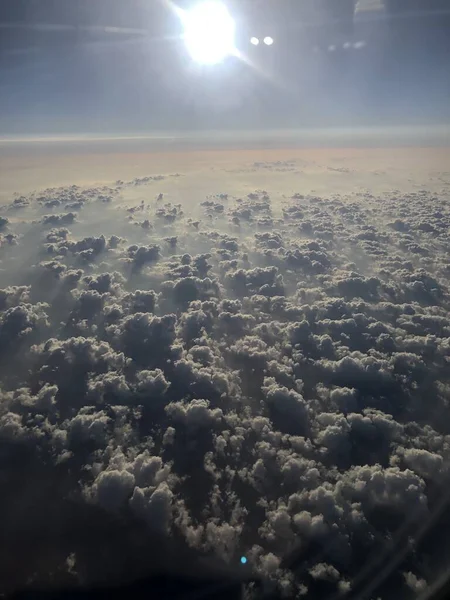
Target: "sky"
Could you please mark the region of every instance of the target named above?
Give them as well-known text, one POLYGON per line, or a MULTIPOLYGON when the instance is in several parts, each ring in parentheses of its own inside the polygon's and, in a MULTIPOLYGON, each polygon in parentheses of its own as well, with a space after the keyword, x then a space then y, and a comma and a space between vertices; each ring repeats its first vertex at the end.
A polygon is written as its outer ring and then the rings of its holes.
POLYGON ((119 2, 59 2, 23 0, 2 3, 0 18, 2 33, 0 45, 0 116, 3 132, 40 133, 104 131, 110 133, 159 129, 215 128, 219 126, 241 128, 288 127, 305 125, 391 122, 399 124, 448 120, 448 99, 450 84, 448 70, 450 16, 431 16, 432 8, 441 9, 444 3, 415 2, 417 16, 412 18, 399 1, 388 4, 358 2, 358 17, 352 27, 351 14, 352 2, 314 3, 302 1, 232 3, 230 9, 238 16, 238 37, 244 54, 254 65, 232 60, 205 70, 190 62, 182 42, 173 35, 180 32, 179 22, 161 2, 136 0, 125 5, 119 2), (269 53, 259 50, 250 55, 248 40, 251 31, 269 28, 276 30, 276 41, 269 53), (342 45, 347 39, 365 43, 358 51, 340 52, 327 50, 342 45), (104 30, 114 26, 121 31, 104 30), (68 30, 77 26, 78 33, 68 30))

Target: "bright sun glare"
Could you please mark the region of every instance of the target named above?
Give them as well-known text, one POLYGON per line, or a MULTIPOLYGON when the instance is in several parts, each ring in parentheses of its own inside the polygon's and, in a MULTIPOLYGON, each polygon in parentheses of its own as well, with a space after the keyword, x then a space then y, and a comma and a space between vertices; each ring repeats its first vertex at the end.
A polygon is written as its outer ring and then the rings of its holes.
POLYGON ((197 62, 205 64, 216 64, 234 52, 235 44, 235 23, 224 4, 212 0, 199 3, 183 15, 183 19, 185 28, 184 37, 186 45, 191 56, 197 62))

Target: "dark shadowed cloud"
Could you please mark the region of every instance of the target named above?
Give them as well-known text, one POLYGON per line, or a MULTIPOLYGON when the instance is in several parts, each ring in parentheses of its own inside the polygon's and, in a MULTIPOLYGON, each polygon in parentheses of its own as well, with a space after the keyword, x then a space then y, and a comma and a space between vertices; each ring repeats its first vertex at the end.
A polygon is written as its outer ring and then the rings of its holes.
POLYGON ((156 198, 130 212, 123 196, 135 188, 135 182, 122 182, 115 187, 53 189, 14 200, 4 210, 0 255, 4 283, 0 293, 0 473, 4 482, 1 503, 0 588, 13 590, 24 583, 88 582, 145 571, 139 552, 147 544, 164 548, 154 569, 165 567, 166 547, 186 547, 237 568, 241 554, 283 594, 350 595, 368 587, 381 598, 422 593, 444 565, 435 548, 447 543, 448 531, 435 525, 449 512, 439 504, 448 485, 450 386, 448 372, 450 324, 447 257, 449 216, 448 197, 419 192, 403 196, 395 192, 363 202, 343 197, 295 196, 274 201, 267 192, 257 191, 242 199, 227 195, 182 209, 153 194, 157 181, 152 176, 139 185, 156 198), (32 532, 47 539, 45 549, 27 541, 32 532), (76 214, 59 212, 67 201, 79 203, 76 214), (27 562, 19 560, 22 547, 27 544, 27 562))

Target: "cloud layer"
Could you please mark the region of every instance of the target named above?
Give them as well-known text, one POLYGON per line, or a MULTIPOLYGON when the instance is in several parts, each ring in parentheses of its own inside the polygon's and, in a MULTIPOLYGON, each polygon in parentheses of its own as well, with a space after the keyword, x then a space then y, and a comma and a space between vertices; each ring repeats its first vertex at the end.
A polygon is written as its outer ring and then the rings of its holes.
POLYGON ((239 556, 247 555, 250 567, 273 581, 281 594, 352 595, 362 591, 369 597, 415 596, 436 577, 449 550, 445 526, 450 440, 450 385, 449 198, 422 191, 405 195, 395 191, 385 195, 272 197, 262 189, 239 198, 223 193, 184 206, 158 192, 159 175, 105 187, 52 189, 13 199, 0 218, 1 289, 0 294, 0 471, 4 492, 1 499, 0 586, 12 590, 26 581, 33 585, 118 579, 162 567, 175 546, 206 554, 239 569, 239 556), (141 555, 153 548, 151 568, 141 555), (124 202, 132 189, 136 203, 124 202))

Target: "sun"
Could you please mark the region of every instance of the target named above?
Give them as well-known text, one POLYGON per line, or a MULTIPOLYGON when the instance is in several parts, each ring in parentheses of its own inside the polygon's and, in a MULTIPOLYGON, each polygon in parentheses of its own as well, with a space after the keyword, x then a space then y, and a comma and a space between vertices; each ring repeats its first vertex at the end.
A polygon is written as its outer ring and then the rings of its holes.
POLYGON ((189 10, 183 13, 182 18, 184 25, 184 39, 188 50, 194 61, 204 64, 215 64, 221 62, 227 57, 235 53, 235 23, 226 6, 222 3, 212 0, 199 3, 189 10))

